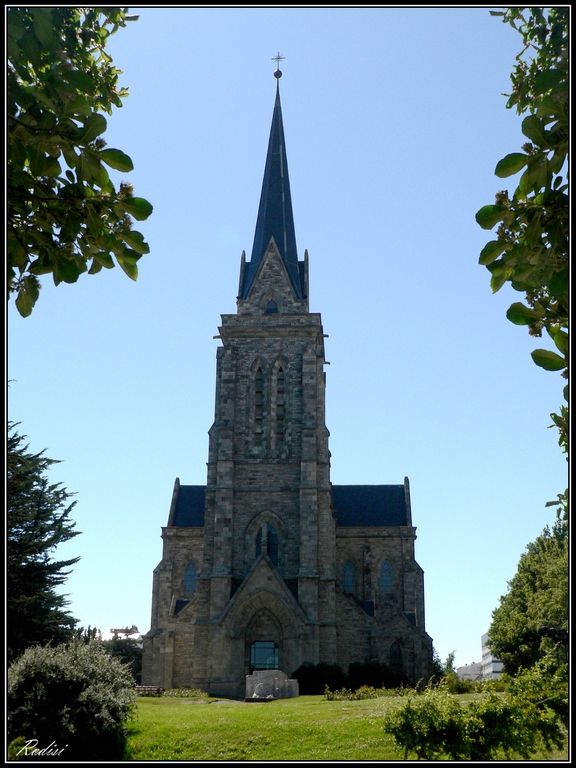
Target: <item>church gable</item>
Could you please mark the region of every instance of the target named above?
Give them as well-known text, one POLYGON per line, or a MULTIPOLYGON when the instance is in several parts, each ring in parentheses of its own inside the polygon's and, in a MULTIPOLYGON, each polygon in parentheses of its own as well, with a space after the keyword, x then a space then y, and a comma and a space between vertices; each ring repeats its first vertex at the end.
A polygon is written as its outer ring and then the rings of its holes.
POLYGON ((233 635, 242 633, 256 614, 265 610, 276 619, 285 631, 295 624, 302 625, 306 624, 306 617, 302 609, 277 571, 272 565, 267 555, 262 554, 256 561, 245 579, 233 596, 222 617, 222 622, 228 626, 233 635))
POLYGON ((306 310, 305 300, 297 298, 293 285, 273 236, 271 237, 263 257, 260 262, 250 290, 246 299, 238 299, 238 314, 253 314, 270 315, 292 313, 301 313, 306 310))

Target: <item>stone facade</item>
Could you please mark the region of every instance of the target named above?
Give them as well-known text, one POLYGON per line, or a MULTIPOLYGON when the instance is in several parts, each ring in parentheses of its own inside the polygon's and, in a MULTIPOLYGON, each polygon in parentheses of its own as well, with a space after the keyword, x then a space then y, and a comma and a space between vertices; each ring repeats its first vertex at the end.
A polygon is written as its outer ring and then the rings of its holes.
POLYGON ((343 486, 338 500, 330 479, 330 456, 325 418, 324 334, 320 314, 308 312, 308 257, 293 265, 272 234, 257 262, 242 259, 237 314, 222 316, 217 355, 215 420, 210 430, 206 488, 175 484, 168 525, 162 530, 163 556, 154 573, 151 629, 144 639, 143 684, 170 687, 198 687, 216 694, 244 697, 246 676, 262 666, 280 669, 290 677, 303 662, 340 664, 345 670, 351 662, 380 661, 402 672, 411 683, 431 673, 432 643, 425 631, 423 573, 414 558, 415 530, 412 526, 408 482, 401 486, 343 486), (388 495, 399 511, 395 517, 383 507, 368 501, 388 495), (361 502, 367 508, 360 514, 354 505, 361 502), (250 267, 249 289, 242 290, 250 267), (260 657, 264 652, 272 654, 264 663, 260 657))

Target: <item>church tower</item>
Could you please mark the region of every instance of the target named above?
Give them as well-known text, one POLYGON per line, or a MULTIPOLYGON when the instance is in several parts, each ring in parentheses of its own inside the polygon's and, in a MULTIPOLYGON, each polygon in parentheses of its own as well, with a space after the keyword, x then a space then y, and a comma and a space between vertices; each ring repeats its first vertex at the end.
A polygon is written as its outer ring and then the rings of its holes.
POLYGON ((176 479, 168 524, 163 530, 164 556, 154 573, 151 631, 145 636, 143 682, 166 687, 197 687, 222 695, 243 696, 245 675, 257 669, 278 668, 290 676, 302 663, 337 663, 346 668, 350 662, 377 660, 401 667, 407 680, 427 674, 432 643, 424 631, 423 575, 413 558, 415 531, 412 527, 407 480, 402 486, 332 486, 325 412, 324 336, 320 314, 308 311, 308 254, 298 260, 279 89, 280 70, 276 69, 276 95, 253 246, 249 262, 242 253, 236 315, 222 315, 217 354, 215 417, 209 435, 207 486, 183 486, 176 479), (377 593, 383 609, 375 611, 377 593))

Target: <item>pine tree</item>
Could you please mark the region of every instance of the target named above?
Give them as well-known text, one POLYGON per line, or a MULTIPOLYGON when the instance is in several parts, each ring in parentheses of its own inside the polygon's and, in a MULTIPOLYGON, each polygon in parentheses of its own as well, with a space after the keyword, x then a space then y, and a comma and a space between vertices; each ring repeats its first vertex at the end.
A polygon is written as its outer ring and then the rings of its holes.
POLYGON ((78 535, 69 516, 77 502, 68 503, 72 495, 59 483, 51 484, 45 473, 58 461, 43 456, 44 451, 36 454, 30 452, 25 437, 16 432, 17 423, 9 422, 7 445, 7 639, 9 661, 13 660, 29 646, 63 642, 69 639, 77 622, 66 609, 68 603, 66 596, 58 593, 55 589, 64 582, 69 574, 68 568, 78 561, 79 557, 66 560, 53 560, 53 551, 60 544, 78 535))

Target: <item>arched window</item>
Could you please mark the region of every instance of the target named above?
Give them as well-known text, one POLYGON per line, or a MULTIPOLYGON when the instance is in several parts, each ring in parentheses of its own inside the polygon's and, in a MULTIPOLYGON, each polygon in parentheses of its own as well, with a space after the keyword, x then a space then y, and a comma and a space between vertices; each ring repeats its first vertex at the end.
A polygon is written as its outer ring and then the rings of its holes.
POLYGON ((266 523, 260 527, 256 536, 256 544, 255 549, 257 558, 262 553, 263 549, 274 566, 278 566, 279 554, 279 548, 278 535, 276 529, 268 523, 266 523))
POLYGON ((188 563, 185 570, 183 581, 183 590, 184 594, 193 594, 196 590, 196 567, 194 561, 190 560, 188 563))
POLYGON ((277 301, 271 300, 267 303, 265 310, 265 314, 274 314, 278 312, 278 306, 276 302, 277 301))
POLYGON ((389 561, 385 560, 381 562, 379 578, 380 589, 383 594, 389 594, 394 592, 394 578, 392 566, 389 561))
POLYGON ((356 591, 356 569, 354 565, 351 561, 347 561, 343 567, 342 586, 343 592, 347 594, 354 594, 356 591))

